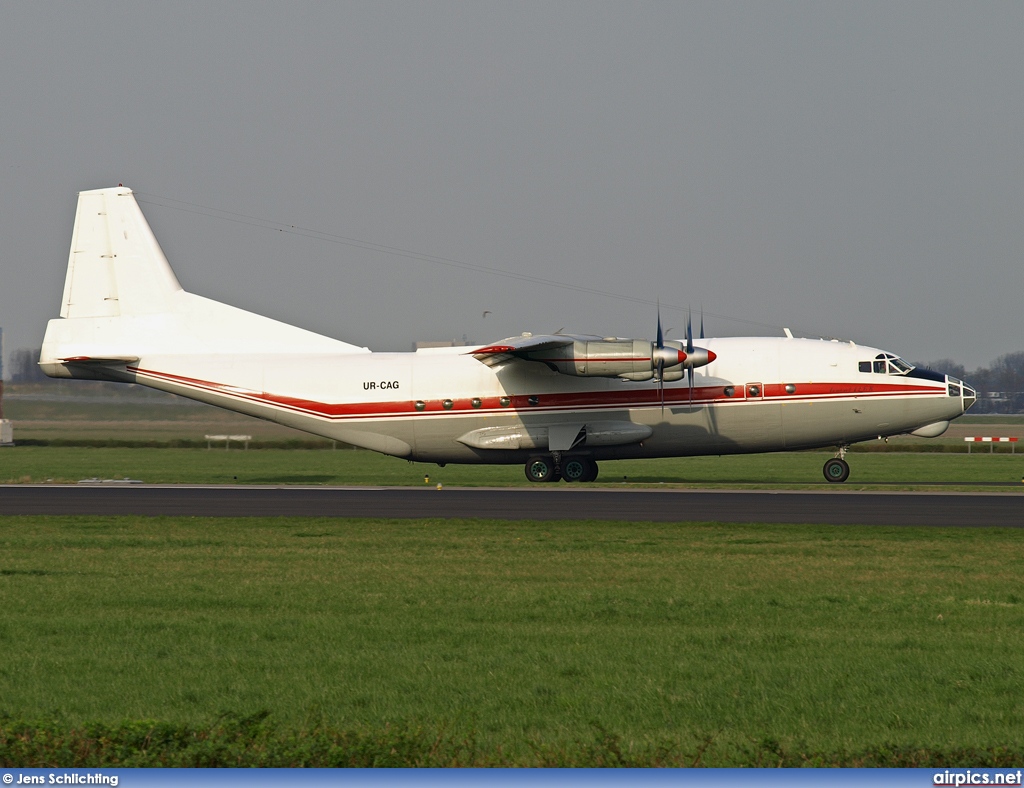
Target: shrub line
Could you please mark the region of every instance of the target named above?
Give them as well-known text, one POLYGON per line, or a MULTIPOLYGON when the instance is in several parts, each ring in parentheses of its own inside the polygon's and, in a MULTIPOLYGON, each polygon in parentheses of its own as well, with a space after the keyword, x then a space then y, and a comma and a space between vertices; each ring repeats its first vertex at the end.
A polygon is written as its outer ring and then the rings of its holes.
POLYGON ((595 723, 592 740, 556 744, 527 741, 528 755, 509 756, 502 747, 487 751, 478 745, 475 731, 456 731, 445 725, 429 726, 407 723, 389 724, 376 727, 290 729, 276 725, 265 711, 248 716, 226 713, 207 726, 151 720, 128 720, 113 724, 98 722, 73 725, 57 720, 23 721, 0 717, 0 768, 251 767, 686 767, 745 766, 755 767, 1010 768, 1024 760, 1024 748, 1018 745, 962 746, 935 747, 906 743, 886 743, 855 751, 814 752, 799 744, 784 744, 772 738, 757 739, 737 747, 717 745, 715 736, 696 737, 697 745, 690 751, 674 740, 629 748, 619 735, 595 723))

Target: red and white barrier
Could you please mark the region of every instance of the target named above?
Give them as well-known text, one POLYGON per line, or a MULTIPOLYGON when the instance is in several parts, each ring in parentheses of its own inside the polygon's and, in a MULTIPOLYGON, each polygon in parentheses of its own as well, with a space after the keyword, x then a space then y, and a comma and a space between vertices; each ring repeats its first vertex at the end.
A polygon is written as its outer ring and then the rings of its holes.
MULTIPOLYGON (((994 443, 1007 443, 1014 444, 1018 441, 1018 437, 965 437, 963 441, 968 442, 968 453, 971 453, 971 443, 976 443, 981 442, 990 444, 990 453, 994 453, 994 443)), ((1015 445, 1011 445, 1011 453, 1015 453, 1015 445)))

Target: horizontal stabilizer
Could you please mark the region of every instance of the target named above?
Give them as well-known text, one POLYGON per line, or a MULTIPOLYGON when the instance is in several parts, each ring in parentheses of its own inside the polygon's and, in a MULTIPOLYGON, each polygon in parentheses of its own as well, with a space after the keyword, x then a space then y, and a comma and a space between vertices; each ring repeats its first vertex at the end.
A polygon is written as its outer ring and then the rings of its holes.
POLYGON ((80 356, 59 359, 62 363, 85 364, 120 364, 135 363, 139 361, 139 356, 118 356, 102 357, 80 356))

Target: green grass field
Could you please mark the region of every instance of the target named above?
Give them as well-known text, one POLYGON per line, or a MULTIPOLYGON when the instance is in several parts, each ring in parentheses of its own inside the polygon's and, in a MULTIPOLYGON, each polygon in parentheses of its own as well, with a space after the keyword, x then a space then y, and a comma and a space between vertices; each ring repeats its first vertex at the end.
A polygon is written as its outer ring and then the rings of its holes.
MULTIPOLYGON (((385 742, 419 740, 418 763, 691 763, 718 765, 764 762, 857 763, 857 753, 916 752, 924 764, 972 751, 975 766, 1003 746, 1018 762, 1024 749, 1024 597, 1020 590, 1024 534, 1016 530, 843 528, 753 525, 426 521, 4 517, 0 523, 0 763, 51 756, 55 734, 38 735, 47 724, 64 732, 140 719, 207 730, 229 720, 263 718, 277 740, 337 731, 385 742)), ((136 737, 153 732, 154 723, 132 723, 136 737)))
MULTIPOLYGON (((1024 760, 1022 544, 1020 531, 630 523, 5 517, 0 517, 0 765, 756 765, 1013 766, 1024 760)), ((56 390, 60 398, 8 402, 16 437, 52 443, 0 449, 0 483, 61 482, 129 477, 151 483, 345 485, 449 485, 527 485, 520 466, 423 466, 352 449, 167 449, 174 442, 201 441, 204 432, 247 433, 267 443, 304 437, 287 429, 119 386, 117 401, 95 401, 109 386, 75 402, 73 383, 56 390), (55 446, 60 441, 155 441, 165 448, 55 446)), ((600 485, 836 489, 820 476, 826 452, 602 463, 600 485)), ((847 489, 927 489, 930 484, 1021 483, 1024 458, 1006 453, 965 455, 959 432, 943 443, 898 439, 891 446, 916 452, 855 451, 847 489), (945 453, 916 454, 917 445, 945 448, 945 453)), ((957 423, 962 434, 1017 434, 1021 421, 966 418, 957 423)))
MULTIPOLYGON (((30 446, 0 449, 0 483, 76 482, 87 478, 133 478, 147 483, 353 485, 423 485, 427 475, 431 484, 478 486, 528 485, 520 466, 446 466, 412 463, 366 451, 347 450, 217 449, 40 447, 30 446)), ((831 454, 820 452, 603 462, 598 485, 672 485, 696 487, 837 487, 824 481, 820 467, 831 454)), ((846 489, 913 489, 935 484, 1018 484, 1024 493, 1024 455, 935 453, 931 454, 858 452, 850 455, 852 473, 846 489)), ((1016 491, 1018 487, 997 487, 1004 491, 1016 491)))

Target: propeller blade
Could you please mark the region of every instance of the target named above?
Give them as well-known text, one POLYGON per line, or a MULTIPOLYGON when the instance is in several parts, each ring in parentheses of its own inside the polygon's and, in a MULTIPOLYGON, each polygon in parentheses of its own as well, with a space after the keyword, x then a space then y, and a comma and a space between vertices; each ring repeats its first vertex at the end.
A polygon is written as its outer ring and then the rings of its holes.
MULTIPOLYGON (((661 407, 661 414, 664 415, 664 362, 663 358, 659 356, 657 364, 658 379, 659 385, 659 395, 661 407)), ((659 351, 664 348, 664 338, 662 324, 660 316, 660 297, 657 301, 657 320, 656 347, 659 351)))
MULTIPOLYGON (((686 351, 689 356, 694 352, 691 312, 688 306, 687 325, 687 338, 686 351)), ((692 410, 693 390, 693 367, 691 365, 686 368, 688 385, 689 409, 692 410)))
POLYGON ((705 337, 703 317, 703 309, 701 305, 700 322, 700 338, 702 341, 705 337))

